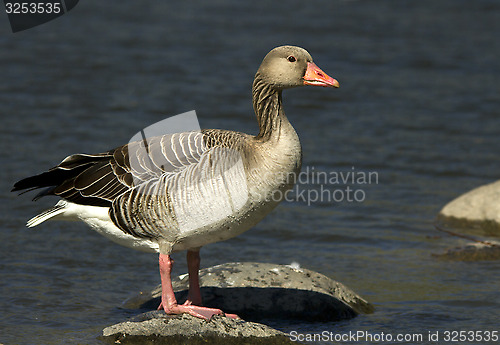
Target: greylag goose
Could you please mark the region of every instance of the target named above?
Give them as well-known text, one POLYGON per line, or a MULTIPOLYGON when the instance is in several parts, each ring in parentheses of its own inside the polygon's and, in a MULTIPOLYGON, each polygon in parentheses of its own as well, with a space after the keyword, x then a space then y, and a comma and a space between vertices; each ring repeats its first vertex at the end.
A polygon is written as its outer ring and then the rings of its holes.
MULTIPOLYGON (((203 307, 198 278, 200 263, 199 251, 202 246, 231 238, 249 229, 275 208, 294 183, 296 174, 300 171, 302 155, 298 136, 285 114, 282 105, 282 93, 284 89, 307 85, 339 88, 339 83, 316 66, 307 50, 292 46, 281 46, 270 51, 263 60, 253 82, 253 106, 260 130, 256 136, 238 132, 216 129, 164 135, 128 144, 100 154, 77 154, 66 157, 58 166, 40 174, 16 182, 12 191, 27 191, 44 188, 33 200, 48 195, 60 196, 61 200, 53 207, 28 221, 27 226, 33 227, 49 219, 74 220, 83 221, 99 233, 122 245, 148 252, 159 252, 159 263, 162 291, 160 307, 168 314, 188 313, 196 317, 208 319, 215 314, 223 314, 222 310, 203 307), (188 300, 183 304, 177 304, 171 282, 172 260, 170 254, 187 249, 189 283, 188 300), (154 164, 133 164, 133 161, 144 162, 149 161, 154 164), (164 160, 156 165, 159 156, 164 160)), ((224 314, 236 319, 236 315, 224 314)))

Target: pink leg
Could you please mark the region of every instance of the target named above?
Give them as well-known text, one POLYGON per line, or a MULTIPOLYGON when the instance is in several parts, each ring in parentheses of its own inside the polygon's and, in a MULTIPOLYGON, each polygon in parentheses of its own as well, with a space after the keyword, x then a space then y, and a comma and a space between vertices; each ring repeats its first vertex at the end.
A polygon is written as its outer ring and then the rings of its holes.
POLYGON ((187 260, 189 279, 189 290, 187 299, 183 305, 195 305, 202 306, 202 300, 200 288, 199 283, 199 274, 200 262, 199 249, 193 251, 187 250, 187 260))
MULTIPOLYGON (((158 309, 163 309, 168 314, 178 314, 187 313, 193 316, 204 319, 209 319, 214 315, 225 315, 220 309, 209 308, 193 305, 178 305, 176 300, 171 281, 171 273, 173 262, 169 255, 161 254, 159 256, 160 276, 161 274, 162 292, 161 303, 158 309)), ((238 318, 236 315, 228 314, 226 316, 234 318, 238 318)))

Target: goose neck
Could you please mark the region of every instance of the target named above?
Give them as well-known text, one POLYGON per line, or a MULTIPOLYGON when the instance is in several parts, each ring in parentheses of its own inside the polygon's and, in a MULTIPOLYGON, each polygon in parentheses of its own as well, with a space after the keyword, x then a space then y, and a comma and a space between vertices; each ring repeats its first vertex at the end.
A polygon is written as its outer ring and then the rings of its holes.
POLYGON ((265 141, 270 140, 274 138, 278 138, 283 125, 290 125, 287 119, 282 106, 282 91, 273 87, 273 85, 265 82, 261 77, 259 73, 257 73, 253 85, 253 105, 259 127, 259 133, 255 138, 265 141))

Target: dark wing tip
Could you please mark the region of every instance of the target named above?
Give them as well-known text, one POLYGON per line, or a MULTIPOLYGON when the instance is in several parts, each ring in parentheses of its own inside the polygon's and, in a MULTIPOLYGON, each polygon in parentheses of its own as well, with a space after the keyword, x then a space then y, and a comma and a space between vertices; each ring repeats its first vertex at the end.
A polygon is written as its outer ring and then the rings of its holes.
POLYGON ((15 192, 20 191, 27 189, 29 189, 19 194, 23 194, 32 190, 39 188, 33 185, 33 177, 35 176, 30 176, 32 177, 25 178, 16 182, 11 190, 11 192, 15 192))

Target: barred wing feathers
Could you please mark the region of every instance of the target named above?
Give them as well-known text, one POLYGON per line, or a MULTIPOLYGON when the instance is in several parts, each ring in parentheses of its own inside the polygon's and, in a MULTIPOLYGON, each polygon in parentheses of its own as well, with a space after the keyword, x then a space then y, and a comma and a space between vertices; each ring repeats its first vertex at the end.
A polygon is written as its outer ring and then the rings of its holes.
POLYGON ((122 194, 114 201, 110 215, 114 223, 124 231, 136 237, 155 238, 162 237, 173 244, 180 237, 184 237, 206 226, 210 227, 236 214, 246 203, 248 199, 248 190, 245 170, 240 152, 234 148, 222 147, 215 147, 205 150, 199 160, 174 174, 165 173, 161 177, 150 180, 122 194))

